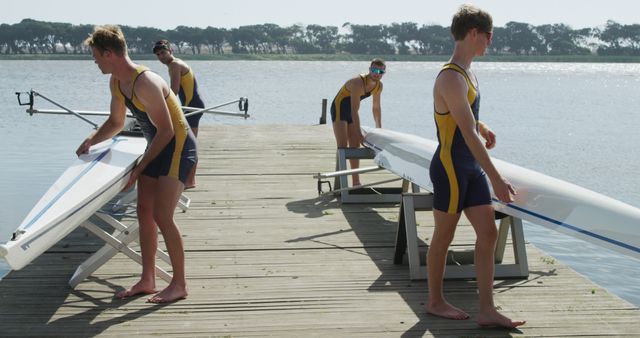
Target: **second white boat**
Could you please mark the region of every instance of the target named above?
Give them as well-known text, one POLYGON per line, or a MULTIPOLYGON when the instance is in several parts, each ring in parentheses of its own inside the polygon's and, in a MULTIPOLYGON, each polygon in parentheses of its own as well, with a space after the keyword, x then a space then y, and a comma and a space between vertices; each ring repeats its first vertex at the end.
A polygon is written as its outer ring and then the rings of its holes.
MULTIPOLYGON (((517 191, 514 202, 509 204, 498 201, 493 195, 494 206, 497 211, 580 238, 640 259, 640 209, 614 199, 565 181, 542 174, 507 162, 491 158, 499 172, 510 181, 517 191)), ((376 152, 375 162, 380 166, 414 183, 427 190, 433 191, 429 176, 430 163, 438 145, 437 142, 413 135, 382 129, 363 128, 364 144, 376 152)))

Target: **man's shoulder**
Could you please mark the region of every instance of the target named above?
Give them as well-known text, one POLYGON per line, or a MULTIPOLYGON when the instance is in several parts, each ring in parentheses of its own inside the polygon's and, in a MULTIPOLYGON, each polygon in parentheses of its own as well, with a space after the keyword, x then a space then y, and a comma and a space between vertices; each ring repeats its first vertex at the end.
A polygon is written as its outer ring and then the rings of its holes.
POLYGON ((174 66, 174 67, 178 67, 181 69, 188 69, 189 67, 187 63, 183 60, 178 58, 174 58, 174 61, 170 64, 174 66))
POLYGON ((139 75, 136 81, 136 90, 147 88, 162 87, 163 81, 162 77, 153 71, 149 70, 146 70, 139 75))
POLYGON ((455 71, 451 70, 445 70, 437 77, 434 84, 434 88, 435 92, 446 93, 466 93, 468 89, 468 85, 463 75, 455 71))
POLYGON ((441 71, 437 77, 435 83, 437 85, 443 85, 448 86, 446 85, 466 84, 466 81, 464 75, 453 69, 449 68, 441 71))
POLYGON ((352 88, 357 88, 364 87, 363 75, 359 74, 349 79, 347 82, 352 88))

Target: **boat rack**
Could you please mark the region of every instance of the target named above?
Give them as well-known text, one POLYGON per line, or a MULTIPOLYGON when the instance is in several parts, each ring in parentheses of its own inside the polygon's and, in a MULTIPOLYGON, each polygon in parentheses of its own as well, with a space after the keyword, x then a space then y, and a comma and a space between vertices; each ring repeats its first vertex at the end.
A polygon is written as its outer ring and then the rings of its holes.
MULTIPOLYGON (((78 266, 78 267, 69 281, 69 285, 74 288, 81 282, 116 255, 119 251, 142 266, 142 261, 141 254, 129 247, 130 244, 139 240, 139 224, 137 221, 127 226, 114 217, 119 213, 124 213, 128 207, 134 207, 137 200, 137 190, 134 188, 122 196, 112 205, 110 209, 104 209, 100 210, 80 225, 90 232, 103 240, 106 244, 78 266), (104 230, 106 224, 115 230, 111 233, 104 230)), ((182 194, 179 201, 178 206, 184 213, 190 207, 190 198, 182 194)), ((172 275, 157 265, 155 266, 156 274, 167 282, 171 281, 172 275)), ((156 256, 167 264, 171 264, 168 254, 158 247, 156 256)))
MULTIPOLYGON (((396 178, 354 187, 348 186, 348 176, 357 173, 368 173, 385 169, 377 166, 354 169, 347 169, 347 159, 371 159, 375 157, 375 152, 368 148, 338 148, 336 155, 336 171, 329 173, 319 173, 313 177, 317 180, 318 195, 325 195, 332 194, 339 197, 342 203, 400 203, 394 255, 394 264, 404 264, 405 253, 409 267, 409 275, 412 280, 427 280, 426 257, 425 251, 421 253, 417 230, 416 211, 432 211, 433 203, 433 194, 429 192, 420 192, 420 187, 410 181, 396 178), (374 186, 398 180, 403 180, 402 188, 384 187, 374 187, 374 186), (323 191, 323 185, 328 185, 330 191, 323 191), (330 178, 334 178, 333 190, 331 185, 330 178)), ((523 228, 521 219, 496 212, 496 220, 500 219, 495 256, 495 278, 501 279, 516 278, 527 278, 529 273, 523 228), (511 243, 514 255, 514 263, 503 263, 509 233, 511 233, 511 243)), ((473 279, 476 275, 475 268, 473 264, 474 250, 449 251, 444 279, 473 279)))
MULTIPOLYGON (((134 222, 128 226, 119 221, 116 217, 128 215, 125 210, 130 207, 134 208, 137 200, 137 190, 134 188, 126 193, 122 194, 115 204, 108 203, 86 220, 80 225, 107 243, 78 267, 68 283, 75 288, 79 283, 120 252, 142 265, 141 255, 128 246, 139 239, 138 222, 134 222), (109 226, 114 229, 112 233, 105 231, 109 226)), ((27 92, 15 92, 19 106, 28 106, 27 112, 31 115, 36 113, 55 114, 71 114, 81 119, 96 129, 99 125, 83 116, 108 116, 109 112, 82 111, 72 110, 32 89, 27 92), (34 97, 39 97, 62 109, 60 110, 40 110, 34 109, 34 97), (26 95, 26 100, 22 95, 26 95)), ((240 99, 231 101, 208 108, 199 109, 188 108, 191 114, 202 113, 208 113, 237 116, 248 118, 248 98, 241 97, 240 99), (243 113, 236 113, 216 109, 228 105, 238 103, 238 109, 243 113)), ((127 113, 127 123, 120 134, 122 135, 142 137, 142 133, 139 127, 131 115, 127 113)), ((183 193, 180 197, 177 207, 184 212, 189 208, 191 200, 183 193)), ((169 283, 173 276, 156 265, 157 274, 169 283)), ((156 256, 170 265, 169 256, 159 248, 156 256)), ((14 238, 20 234, 14 233, 14 238)))
MULTIPOLYGON (((427 279, 427 267, 421 263, 421 257, 427 256, 419 251, 416 216, 416 211, 432 211, 433 203, 433 193, 410 193, 406 192, 402 194, 396 238, 394 258, 394 264, 403 264, 403 259, 406 252, 410 270, 410 279, 414 280, 427 279)), ((529 274, 523 228, 521 219, 499 213, 496 213, 496 219, 500 218, 497 243, 495 251, 495 278, 499 279, 520 278, 527 278, 529 274), (514 263, 503 263, 504 253, 506 248, 509 231, 510 232, 514 255, 514 263)), ((473 264, 474 250, 449 251, 444 279, 473 279, 476 275, 475 268, 473 264)))
POLYGON ((317 180, 318 195, 332 194, 340 198, 341 203, 399 203, 401 200, 401 195, 405 188, 401 187, 375 187, 382 184, 403 180, 399 177, 357 186, 349 186, 348 179, 348 175, 367 173, 385 169, 378 166, 366 167, 354 169, 348 169, 347 164, 347 159, 373 159, 375 155, 374 151, 368 148, 338 148, 336 154, 336 171, 329 173, 319 173, 313 177, 317 180), (329 191, 323 191, 323 185, 328 185, 329 191), (334 178, 333 190, 331 186, 330 178, 334 178))

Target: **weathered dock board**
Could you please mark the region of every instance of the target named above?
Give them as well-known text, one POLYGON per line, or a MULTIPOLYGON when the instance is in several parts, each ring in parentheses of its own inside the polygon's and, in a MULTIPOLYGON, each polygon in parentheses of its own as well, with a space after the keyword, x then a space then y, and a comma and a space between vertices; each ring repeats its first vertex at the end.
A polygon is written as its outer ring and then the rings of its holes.
MULTIPOLYGON (((263 125, 259 126, 208 126, 201 128, 197 188, 186 192, 192 199, 191 209, 176 215, 185 243, 190 294, 188 299, 167 305, 148 304, 145 297, 122 300, 113 298, 114 292, 135 282, 141 267, 119 254, 73 290, 66 284, 76 267, 103 243, 79 229, 23 270, 13 272, 0 282, 0 336, 92 336, 101 335, 208 336, 377 337, 390 336, 472 337, 533 336, 539 337, 586 336, 637 336, 640 331, 640 310, 615 296, 528 244, 529 279, 495 281, 495 303, 506 315, 529 320, 526 325, 515 331, 478 328, 473 320, 450 321, 426 315, 423 309, 427 296, 426 281, 410 281, 407 265, 393 265, 394 241, 399 209, 397 205, 342 205, 328 197, 318 197, 313 173, 334 171, 335 150, 330 126, 263 125)), ((478 309, 475 281, 447 281, 444 288, 451 302, 474 315, 478 309)), ((432 221, 429 212, 418 213, 419 235, 426 244, 431 234, 432 221)), ((467 247, 475 240, 471 228, 461 224, 455 242, 455 247, 467 247)), ((363 174, 363 182, 372 181, 389 173, 363 174)), ((158 279, 159 288, 166 285, 158 279)))

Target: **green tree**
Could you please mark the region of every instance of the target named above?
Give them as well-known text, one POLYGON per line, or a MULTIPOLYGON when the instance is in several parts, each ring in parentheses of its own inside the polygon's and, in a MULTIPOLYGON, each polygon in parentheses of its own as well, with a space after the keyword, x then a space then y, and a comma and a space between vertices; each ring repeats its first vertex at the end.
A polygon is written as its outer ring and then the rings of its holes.
POLYGON ((346 42, 343 48, 344 51, 354 54, 395 54, 395 50, 393 46, 388 43, 388 33, 384 25, 358 25, 347 23, 342 27, 347 27, 350 29, 351 33, 346 36, 346 42))
POLYGON ((517 55, 526 54, 524 55, 541 54, 547 53, 545 48, 541 38, 534 30, 532 25, 525 23, 514 22, 512 21, 505 24, 506 34, 506 40, 511 52, 517 55))
POLYGON ((0 51, 4 50, 5 54, 14 54, 19 53, 18 46, 17 46, 15 37, 16 35, 14 31, 15 27, 13 25, 5 24, 0 24, 0 51))
POLYGON ((313 46, 314 52, 330 54, 336 52, 336 48, 338 41, 338 27, 332 26, 308 25, 305 31, 305 36, 308 43, 313 46))
POLYGON ((603 30, 599 32, 598 36, 606 45, 606 47, 613 49, 620 49, 622 44, 623 38, 622 39, 623 33, 623 26, 615 21, 608 20, 606 26, 603 30))
POLYGON ((640 25, 636 24, 628 25, 622 25, 610 19, 603 30, 597 32, 597 35, 604 44, 598 50, 598 54, 609 55, 640 55, 640 25))
POLYGON ((587 54, 589 53, 589 49, 579 45, 582 36, 579 31, 575 31, 565 24, 548 24, 535 27, 535 31, 539 33, 542 38, 543 52, 553 55, 568 55, 587 54))
POLYGON ((182 49, 185 45, 190 48, 192 54, 200 54, 200 49, 203 44, 206 44, 207 40, 205 37, 204 30, 200 28, 190 27, 181 25, 172 30, 169 35, 172 37, 171 41, 175 41, 179 48, 180 53, 186 53, 182 49))
POLYGON ((30 54, 45 53, 50 53, 53 51, 55 35, 55 31, 52 23, 39 21, 30 19, 23 19, 20 24, 20 29, 14 31, 17 38, 27 50, 30 54))
POLYGON ((390 38, 394 40, 395 44, 398 54, 405 55, 409 54, 412 46, 412 42, 416 42, 418 39, 418 28, 416 23, 410 22, 405 22, 400 24, 394 23, 389 27, 387 29, 390 38))
POLYGON ((424 25, 417 31, 417 38, 420 54, 427 55, 443 55, 452 53, 454 45, 453 39, 449 28, 446 28, 439 25, 432 25, 430 26, 424 25))
POLYGON ((275 24, 265 24, 256 26, 256 28, 260 33, 263 50, 267 51, 271 54, 275 53, 280 54, 286 54, 291 36, 300 28, 296 25, 287 28, 283 28, 275 24))
POLYGON ((223 46, 226 40, 226 37, 228 33, 226 29, 222 28, 217 28, 209 26, 203 30, 203 37, 209 47, 212 54, 215 52, 219 54, 223 54, 223 46))
POLYGON ((257 46, 260 40, 258 32, 251 26, 240 26, 239 28, 235 28, 230 31, 230 42, 232 46, 232 53, 255 53, 257 49, 257 46))
POLYGON ((489 47, 487 52, 490 54, 497 54, 497 55, 510 53, 510 49, 509 42, 508 33, 506 29, 502 27, 494 27, 493 32, 491 45, 489 47))

